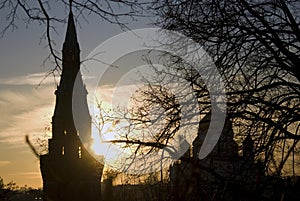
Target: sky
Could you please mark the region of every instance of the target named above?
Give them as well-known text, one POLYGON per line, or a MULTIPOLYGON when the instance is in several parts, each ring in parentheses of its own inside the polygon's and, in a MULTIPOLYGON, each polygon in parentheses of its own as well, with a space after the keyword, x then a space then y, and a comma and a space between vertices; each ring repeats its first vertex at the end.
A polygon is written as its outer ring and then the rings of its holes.
MULTIPOLYGON (((12 31, 8 31, 0 41, 0 112, 0 175, 4 180, 4 182, 14 181, 20 186, 26 185, 37 188, 42 186, 42 181, 39 166, 39 161, 31 151, 25 141, 25 135, 29 135, 30 140, 34 143, 39 136, 49 135, 45 128, 49 127, 54 109, 55 98, 54 93, 56 86, 54 79, 51 76, 44 80, 45 75, 51 68, 51 64, 43 65, 44 60, 46 59, 49 53, 45 40, 41 40, 42 33, 44 32, 44 27, 40 26, 36 23, 32 23, 27 27, 21 18, 17 21, 18 29, 12 31), (43 80, 43 83, 39 84, 43 80)), ((117 25, 113 25, 90 15, 88 22, 80 21, 80 27, 77 23, 77 32, 79 43, 81 50, 81 58, 85 58, 91 51, 104 41, 124 31, 117 25)), ((136 21, 128 21, 131 28, 141 28, 154 27, 149 24, 151 20, 144 18, 140 18, 136 21)), ((61 49, 66 27, 62 25, 57 27, 58 36, 53 34, 55 42, 58 48, 61 49)), ((0 28, 6 23, 3 13, 0 16, 0 28)), ((67 16, 67 13, 53 13, 58 12, 53 9, 51 14, 61 14, 67 16)), ((107 91, 102 93, 110 93, 109 89, 107 91)))

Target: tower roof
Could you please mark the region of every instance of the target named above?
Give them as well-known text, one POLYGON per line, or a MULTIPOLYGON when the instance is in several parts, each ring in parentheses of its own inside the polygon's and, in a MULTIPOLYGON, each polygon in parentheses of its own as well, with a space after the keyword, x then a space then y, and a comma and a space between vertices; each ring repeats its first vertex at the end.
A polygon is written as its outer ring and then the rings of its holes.
POLYGON ((69 14, 67 28, 64 44, 64 49, 69 48, 79 48, 77 37, 76 29, 74 20, 72 11, 71 9, 69 14))

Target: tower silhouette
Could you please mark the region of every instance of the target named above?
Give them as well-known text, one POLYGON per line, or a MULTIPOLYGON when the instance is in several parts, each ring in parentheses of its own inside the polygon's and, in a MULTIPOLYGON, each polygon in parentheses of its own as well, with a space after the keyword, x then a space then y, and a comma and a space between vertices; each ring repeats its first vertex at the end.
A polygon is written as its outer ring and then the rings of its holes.
POLYGON ((89 113, 86 96, 87 96, 87 91, 83 82, 80 70, 80 52, 73 15, 70 1, 70 11, 68 21, 66 34, 62 52, 63 53, 62 72, 60 82, 55 92, 56 98, 56 103, 53 117, 52 118, 52 139, 49 139, 49 147, 48 154, 40 156, 40 165, 43 181, 44 201, 96 201, 101 200, 101 189, 100 182, 104 165, 92 157, 92 156, 86 149, 84 145, 89 145, 91 141, 91 117, 89 113))

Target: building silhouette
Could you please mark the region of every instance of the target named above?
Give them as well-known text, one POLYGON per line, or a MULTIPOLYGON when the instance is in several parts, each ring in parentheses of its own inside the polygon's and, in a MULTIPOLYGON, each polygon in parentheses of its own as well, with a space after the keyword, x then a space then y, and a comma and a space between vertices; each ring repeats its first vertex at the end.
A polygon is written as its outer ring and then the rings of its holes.
POLYGON ((232 127, 232 123, 230 119, 226 117, 222 132, 218 141, 211 153, 204 159, 198 159, 198 155, 207 133, 211 120, 211 113, 209 113, 199 122, 199 127, 198 134, 190 148, 185 155, 173 164, 170 168, 170 181, 175 195, 174 196, 184 200, 199 200, 200 197, 204 200, 230 200, 237 196, 238 196, 237 200, 245 200, 244 198, 248 196, 247 200, 252 200, 252 198, 245 193, 255 195, 257 187, 261 180, 265 179, 264 170, 260 162, 255 161, 254 142, 249 135, 243 140, 242 155, 239 154, 238 145, 234 139, 234 133, 232 127), (243 195, 236 195, 240 193, 243 195))
POLYGON ((43 200, 48 201, 94 201, 101 200, 101 186, 100 182, 104 165, 94 158, 87 150, 84 145, 88 146, 91 142, 91 117, 89 113, 87 102, 87 91, 83 82, 80 70, 80 52, 73 15, 70 5, 70 11, 68 21, 66 34, 62 52, 63 57, 62 66, 62 72, 60 82, 55 92, 56 98, 55 110, 52 119, 52 139, 49 139, 49 149, 47 154, 40 156, 40 165, 43 181, 43 190, 44 196, 43 200))

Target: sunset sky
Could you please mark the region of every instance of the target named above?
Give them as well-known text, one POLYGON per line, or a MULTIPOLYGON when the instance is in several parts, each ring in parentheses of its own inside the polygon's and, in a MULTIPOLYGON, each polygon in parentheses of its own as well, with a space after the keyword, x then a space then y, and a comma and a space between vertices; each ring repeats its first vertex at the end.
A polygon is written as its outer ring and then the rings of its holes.
MULTIPOLYGON (((26 28, 25 24, 21 19, 17 22, 18 28, 12 32, 8 31, 3 38, 0 39, 0 64, 1 68, 0 79, 0 106, 1 110, 0 127, 0 175, 5 182, 14 181, 20 186, 26 185, 34 187, 42 187, 42 181, 39 168, 39 162, 25 142, 25 135, 29 135, 30 139, 34 144, 36 137, 45 135, 45 127, 50 126, 51 118, 53 113, 55 97, 54 93, 56 86, 52 76, 42 82, 41 86, 37 86, 43 79, 46 73, 52 66, 48 64, 45 68, 41 65, 49 53, 44 39, 40 43, 40 38, 45 28, 33 23, 26 28)), ((102 42, 123 31, 116 25, 112 25, 97 18, 88 18, 89 23, 81 21, 81 28, 77 25, 77 33, 81 51, 81 58, 85 58, 90 52, 102 42)), ((57 49, 61 49, 66 27, 61 26, 56 29, 60 35, 53 35, 57 45, 57 49)), ((129 24, 131 28, 141 28, 150 27, 148 19, 141 19, 129 24)), ((3 13, 0 14, 1 19, 0 28, 6 23, 5 18, 3 13)), ((60 13, 51 13, 59 15, 60 13)))

